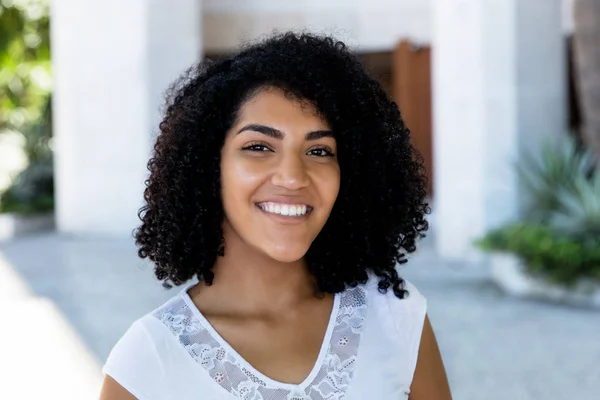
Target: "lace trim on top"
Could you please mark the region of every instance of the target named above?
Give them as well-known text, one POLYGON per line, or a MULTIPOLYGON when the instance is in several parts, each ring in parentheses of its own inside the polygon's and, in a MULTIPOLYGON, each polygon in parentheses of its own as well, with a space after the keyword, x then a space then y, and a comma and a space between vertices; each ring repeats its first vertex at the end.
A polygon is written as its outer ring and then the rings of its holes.
POLYGON ((225 342, 191 302, 186 290, 168 302, 153 313, 177 338, 193 359, 205 369, 215 382, 236 397, 246 400, 343 400, 353 374, 366 313, 366 292, 362 287, 351 288, 336 296, 330 322, 325 339, 321 352, 313 370, 304 382, 298 385, 278 382, 263 375, 244 360, 225 342))

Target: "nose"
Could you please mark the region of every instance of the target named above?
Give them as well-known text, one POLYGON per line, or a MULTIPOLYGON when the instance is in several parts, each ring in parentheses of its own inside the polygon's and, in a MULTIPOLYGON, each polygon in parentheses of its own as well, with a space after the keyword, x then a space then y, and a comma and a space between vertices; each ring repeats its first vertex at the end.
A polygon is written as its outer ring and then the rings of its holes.
POLYGON ((272 177, 272 181, 273 185, 292 190, 297 190, 306 187, 310 184, 310 180, 306 166, 301 157, 293 155, 288 155, 280 160, 272 177))

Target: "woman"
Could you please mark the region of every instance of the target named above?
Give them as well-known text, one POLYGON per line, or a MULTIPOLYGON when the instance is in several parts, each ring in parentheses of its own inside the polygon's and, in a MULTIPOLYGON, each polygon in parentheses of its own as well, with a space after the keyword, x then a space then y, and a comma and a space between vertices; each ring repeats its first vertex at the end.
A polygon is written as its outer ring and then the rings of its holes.
POLYGON ((424 177, 422 163, 409 143, 409 133, 396 106, 343 44, 327 37, 286 33, 249 47, 230 58, 196 68, 172 88, 149 168, 150 174, 144 196, 146 203, 140 213, 142 224, 135 234, 140 256, 154 261, 156 277, 169 287, 198 277, 198 283, 187 285, 170 301, 134 323, 112 351, 106 363, 101 399, 248 399, 410 399, 414 400, 451 399, 446 376, 421 293, 397 274, 397 264, 404 262, 427 227, 424 177))

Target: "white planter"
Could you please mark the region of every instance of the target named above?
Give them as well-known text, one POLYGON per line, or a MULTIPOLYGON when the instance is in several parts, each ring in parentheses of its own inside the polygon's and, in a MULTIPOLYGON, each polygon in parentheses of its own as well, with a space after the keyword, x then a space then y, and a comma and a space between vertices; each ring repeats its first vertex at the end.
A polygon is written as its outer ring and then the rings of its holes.
POLYGON ((496 284, 509 294, 519 297, 537 298, 555 302, 589 307, 600 308, 600 284, 589 281, 582 281, 573 288, 568 289, 563 287, 551 284, 544 280, 527 275, 520 260, 512 254, 498 253, 493 253, 490 258, 491 269, 492 277, 496 284))
POLYGON ((34 233, 53 230, 55 225, 54 213, 47 213, 28 216, 24 216, 13 213, 0 213, 0 241, 12 239, 21 236, 34 233))

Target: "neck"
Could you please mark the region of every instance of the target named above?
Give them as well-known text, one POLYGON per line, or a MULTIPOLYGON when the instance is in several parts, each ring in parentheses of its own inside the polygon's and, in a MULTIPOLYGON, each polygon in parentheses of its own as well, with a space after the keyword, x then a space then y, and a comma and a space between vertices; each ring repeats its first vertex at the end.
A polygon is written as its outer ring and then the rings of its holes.
POLYGON ((228 235, 225 229, 225 255, 218 257, 212 270, 215 274, 212 286, 201 285, 205 293, 211 292, 225 306, 229 304, 246 310, 274 312, 292 307, 307 299, 314 299, 315 293, 314 277, 309 273, 304 259, 288 263, 280 262, 250 247, 235 235, 228 235))

